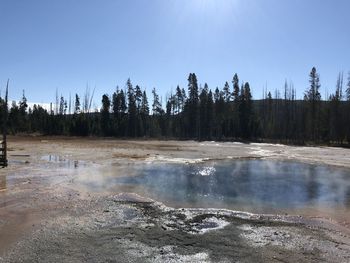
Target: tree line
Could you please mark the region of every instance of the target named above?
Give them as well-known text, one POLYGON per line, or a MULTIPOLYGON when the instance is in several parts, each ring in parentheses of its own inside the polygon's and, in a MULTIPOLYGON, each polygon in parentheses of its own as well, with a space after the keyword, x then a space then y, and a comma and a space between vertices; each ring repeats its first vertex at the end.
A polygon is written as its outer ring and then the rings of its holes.
POLYGON ((7 122, 8 132, 13 134, 22 133, 38 133, 46 135, 99 136, 134 138, 138 137, 210 140, 270 141, 294 144, 321 143, 342 145, 350 144, 350 72, 345 85, 343 74, 339 73, 334 92, 323 99, 320 92, 320 76, 314 66, 309 74, 309 86, 305 92, 303 99, 296 99, 296 90, 292 84, 286 82, 282 91, 277 89, 273 93, 264 89, 263 99, 253 100, 249 82, 241 82, 235 73, 231 82, 226 82, 222 88, 210 89, 207 84, 199 87, 196 73, 189 73, 187 90, 178 86, 173 94, 168 97, 163 108, 162 101, 155 88, 151 91, 152 104, 150 104, 146 91, 138 85, 134 86, 129 78, 124 89, 117 88, 113 94, 103 94, 101 101, 102 106, 100 110, 91 111, 92 94, 87 89, 82 102, 78 94, 68 101, 62 96, 58 97, 57 91, 55 109, 46 110, 38 104, 29 109, 24 92, 22 98, 18 103, 13 102, 6 121, 4 99, 0 97, 0 119, 7 122))

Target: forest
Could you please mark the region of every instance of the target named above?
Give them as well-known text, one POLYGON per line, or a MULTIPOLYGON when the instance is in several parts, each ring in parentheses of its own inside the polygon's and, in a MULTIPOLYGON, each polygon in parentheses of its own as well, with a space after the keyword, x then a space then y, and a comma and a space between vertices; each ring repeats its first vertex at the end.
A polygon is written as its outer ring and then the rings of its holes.
POLYGON ((226 82, 222 88, 210 89, 207 84, 199 87, 196 74, 190 73, 188 77, 188 85, 187 90, 178 86, 173 94, 167 98, 164 106, 155 88, 151 92, 152 103, 150 103, 146 91, 138 85, 134 86, 129 78, 124 89, 117 88, 113 94, 103 94, 101 101, 101 109, 92 111, 91 106, 93 96, 88 91, 81 99, 77 93, 73 98, 67 99, 56 94, 56 103, 48 111, 38 104, 29 109, 24 92, 22 98, 18 103, 13 102, 10 108, 6 108, 5 98, 0 98, 0 119, 7 124, 7 130, 9 134, 38 133, 44 135, 86 136, 97 136, 127 138, 147 138, 208 140, 229 141, 254 141, 277 142, 289 144, 313 144, 350 145, 350 72, 345 85, 343 74, 339 73, 333 93, 322 99, 320 92, 320 76, 314 66, 309 74, 309 83, 302 100, 296 98, 296 91, 292 84, 286 82, 282 90, 269 91, 264 90, 262 99, 256 100, 252 98, 249 82, 240 82, 238 75, 234 74, 231 82, 226 82))

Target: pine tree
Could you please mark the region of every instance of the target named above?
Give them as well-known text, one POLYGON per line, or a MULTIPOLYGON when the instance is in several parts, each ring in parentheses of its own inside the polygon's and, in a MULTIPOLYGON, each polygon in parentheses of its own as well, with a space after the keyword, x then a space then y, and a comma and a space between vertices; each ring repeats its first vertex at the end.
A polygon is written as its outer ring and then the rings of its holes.
POLYGON ((21 102, 20 100, 19 105, 19 110, 21 115, 24 116, 25 116, 28 106, 27 101, 25 94, 25 91, 23 90, 21 102))
POLYGON ((65 102, 64 104, 65 101, 63 96, 60 97, 59 111, 59 115, 63 115, 64 113, 64 106, 65 102))
POLYGON ((110 131, 110 109, 111 103, 108 95, 106 94, 105 93, 102 97, 102 101, 101 116, 101 129, 104 136, 108 136, 110 131))
POLYGON ((199 118, 198 110, 199 100, 198 87, 197 78, 195 74, 196 73, 190 73, 188 79, 188 98, 186 104, 187 112, 186 110, 187 119, 188 127, 188 136, 191 138, 198 138, 199 118))
POLYGON ((68 103, 69 107, 68 112, 70 116, 71 114, 71 108, 72 104, 70 103, 72 103, 71 98, 71 92, 69 95, 69 105, 68 103))
POLYGON ((149 106, 146 92, 144 89, 142 96, 141 110, 141 114, 145 116, 148 116, 149 114, 149 106))
POLYGON ((233 93, 234 101, 237 102, 239 101, 240 92, 239 83, 239 79, 237 74, 235 74, 232 81, 233 85, 233 93))
POLYGON ((112 108, 114 119, 114 128, 113 128, 115 136, 122 136, 126 135, 126 128, 128 120, 126 118, 126 113, 125 113, 127 109, 126 102, 125 94, 123 90, 119 90, 119 87, 117 86, 116 92, 113 93, 112 100, 113 108, 112 108))
POLYGON ((346 92, 346 99, 349 103, 350 101, 350 71, 348 74, 348 80, 346 92))
POLYGON ((117 90, 113 93, 112 98, 112 109, 113 115, 116 120, 118 120, 119 116, 120 102, 119 89, 117 86, 117 90))
POLYGON ((161 102, 155 88, 153 88, 152 93, 153 97, 152 110, 153 117, 152 120, 151 135, 156 136, 160 136, 162 132, 161 131, 161 126, 162 118, 164 114, 164 110, 163 110, 161 102))
POLYGON ((267 130, 267 136, 271 138, 273 135, 273 129, 274 125, 273 120, 273 101, 271 92, 269 90, 267 97, 267 125, 265 125, 265 126, 267 130))
POLYGON ((186 92, 184 88, 183 87, 181 91, 182 95, 181 94, 182 98, 182 112, 184 110, 185 104, 187 100, 187 96, 186 92))
POLYGON ((124 113, 125 113, 127 109, 126 100, 126 96, 124 91, 122 89, 119 94, 120 98, 120 107, 119 112, 123 114, 124 113))
POLYGON ((175 114, 176 102, 176 96, 172 94, 171 94, 167 101, 166 108, 166 112, 168 116, 173 116, 175 114))
POLYGON ((80 112, 80 99, 77 93, 75 96, 75 107, 74 112, 75 114, 79 114, 80 112))
POLYGON ((309 107, 308 111, 309 111, 310 128, 311 138, 314 141, 318 141, 319 134, 320 116, 320 111, 319 106, 320 108, 321 95, 319 91, 321 85, 320 84, 319 75, 317 72, 315 67, 313 67, 309 75, 310 88, 305 92, 304 100, 308 101, 309 107))
POLYGON ((170 117, 172 113, 172 97, 171 97, 167 100, 166 107, 166 111, 167 119, 170 119, 170 117))
POLYGON ((64 114, 65 116, 67 113, 68 103, 67 105, 67 100, 64 100, 64 112, 63 110, 64 114))
POLYGON ((155 88, 153 88, 152 93, 153 97, 153 101, 152 108, 153 115, 160 116, 164 114, 164 110, 163 109, 160 101, 159 96, 157 93, 155 88))
POLYGON ((252 100, 251 102, 252 97, 250 89, 250 85, 247 81, 241 89, 240 99, 239 110, 240 127, 241 131, 241 136, 246 139, 250 139, 252 132, 251 127, 252 129, 252 111, 253 113, 252 106, 252 100))
POLYGON ((135 137, 137 133, 136 129, 137 125, 137 112, 136 101, 135 92, 130 79, 129 80, 128 78, 126 86, 127 84, 128 103, 128 115, 129 119, 128 124, 128 135, 134 137, 135 137))
POLYGON ((221 96, 221 94, 219 89, 218 86, 215 90, 214 97, 215 102, 218 102, 221 96))
POLYGON ((208 138, 209 131, 208 130, 207 124, 208 112, 207 114, 208 106, 208 95, 209 89, 207 83, 205 83, 204 87, 201 91, 199 98, 200 99, 199 106, 199 140, 202 140, 208 138))
POLYGON ((214 94, 215 105, 214 109, 215 113, 214 130, 214 135, 217 139, 221 140, 223 135, 223 126, 225 115, 224 117, 225 111, 225 101, 223 96, 223 92, 218 89, 220 88, 217 87, 214 94))
POLYGON ((19 113, 18 120, 19 126, 19 130, 21 131, 25 131, 28 129, 27 120, 27 108, 28 110, 27 98, 26 98, 24 90, 23 90, 21 102, 20 100, 19 104, 19 108, 18 106, 19 113))
POLYGON ((146 91, 144 90, 142 94, 141 111, 141 116, 142 124, 144 132, 144 135, 148 136, 150 135, 149 126, 149 106, 146 91))
POLYGON ((223 90, 223 96, 226 103, 229 103, 231 99, 231 96, 230 87, 228 83, 229 82, 225 82, 225 84, 223 90))
POLYGON ((335 93, 330 96, 330 118, 331 126, 329 130, 330 130, 330 135, 331 139, 336 141, 336 142, 341 144, 343 139, 345 135, 344 133, 344 129, 342 129, 343 123, 342 119, 343 121, 342 115, 341 106, 343 83, 343 73, 339 73, 337 80, 335 93))
POLYGON ((347 127, 346 136, 348 144, 350 145, 350 71, 348 74, 348 80, 346 92, 346 101, 347 99, 345 111, 347 112, 345 122, 345 126, 347 127))
POLYGON ((135 96, 136 104, 137 112, 139 113, 141 109, 142 98, 142 94, 143 95, 141 90, 139 86, 137 85, 136 84, 135 92, 135 96))
POLYGON ((179 86, 179 84, 176 89, 176 101, 175 99, 176 105, 176 112, 175 112, 176 114, 180 113, 183 109, 183 105, 184 101, 182 96, 182 92, 179 86))
POLYGON ((206 127, 207 133, 207 137, 210 141, 212 137, 212 133, 214 118, 214 104, 212 91, 210 90, 208 94, 207 103, 206 115, 207 114, 206 120, 206 124, 207 128, 206 127))
POLYGON ((240 94, 239 79, 237 73, 234 76, 232 81, 233 85, 233 94, 232 92, 233 100, 233 105, 232 124, 232 136, 237 138, 238 137, 240 136, 240 127, 239 112, 240 94))

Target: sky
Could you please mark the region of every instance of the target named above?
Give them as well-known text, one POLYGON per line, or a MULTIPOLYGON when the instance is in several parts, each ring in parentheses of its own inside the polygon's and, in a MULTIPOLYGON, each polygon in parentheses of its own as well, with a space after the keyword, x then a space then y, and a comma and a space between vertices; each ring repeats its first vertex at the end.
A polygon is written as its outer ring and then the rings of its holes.
POLYGON ((95 90, 94 102, 98 106, 104 93, 113 94, 117 85, 124 89, 127 79, 147 90, 149 98, 153 87, 165 98, 178 85, 187 89, 187 78, 190 72, 196 73, 199 84, 208 83, 210 88, 223 87, 226 80, 231 84, 232 76, 237 73, 241 81, 249 81, 255 99, 261 98, 264 86, 269 90, 282 89, 285 81, 292 82, 297 90, 297 96, 301 98, 308 85, 308 75, 312 67, 316 67, 320 75, 322 96, 334 91, 338 73, 343 70, 345 78, 350 68, 350 1, 344 0, 124 0, 0 0, 0 88, 3 95, 7 79, 10 79, 10 100, 21 99, 23 89, 29 102, 41 103, 54 102, 56 90, 66 98, 77 93, 82 97, 87 86, 95 90))

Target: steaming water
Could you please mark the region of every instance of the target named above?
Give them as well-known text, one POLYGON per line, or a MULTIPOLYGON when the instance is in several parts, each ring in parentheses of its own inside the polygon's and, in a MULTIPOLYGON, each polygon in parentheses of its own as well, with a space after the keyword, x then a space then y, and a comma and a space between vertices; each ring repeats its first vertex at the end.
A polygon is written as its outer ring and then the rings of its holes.
POLYGON ((226 161, 198 164, 157 164, 153 163, 140 165, 136 164, 129 166, 124 171, 115 166, 115 173, 119 176, 102 176, 89 180, 84 179, 78 180, 92 191, 134 192, 176 207, 206 207, 225 208, 266 213, 287 210, 310 208, 327 207, 331 209, 340 208, 349 211, 350 207, 350 170, 324 166, 318 166, 294 162, 284 161, 250 160, 242 161, 226 161))

